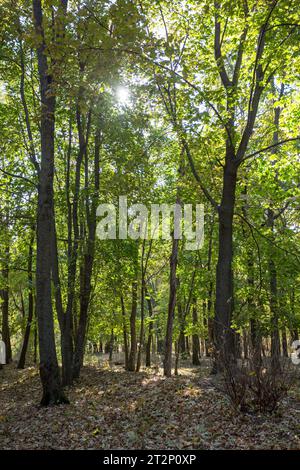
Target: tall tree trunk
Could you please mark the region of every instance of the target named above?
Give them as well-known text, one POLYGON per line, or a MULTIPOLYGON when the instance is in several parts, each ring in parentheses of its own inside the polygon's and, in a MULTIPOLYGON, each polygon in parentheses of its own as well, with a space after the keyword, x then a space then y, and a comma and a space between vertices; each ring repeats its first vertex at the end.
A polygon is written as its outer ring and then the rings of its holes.
POLYGON ((33 361, 35 365, 37 364, 38 360, 38 329, 37 320, 36 301, 36 295, 34 298, 34 306, 35 304, 34 313, 34 342, 33 349, 34 347, 33 357, 33 361))
POLYGON ((212 300, 213 294, 213 281, 211 278, 212 253, 213 235, 215 216, 215 212, 213 212, 209 235, 208 253, 207 266, 207 272, 209 276, 208 288, 208 292, 206 305, 205 314, 203 319, 207 328, 207 339, 205 339, 205 353, 207 357, 211 357, 211 349, 213 345, 213 318, 211 318, 211 314, 213 302, 212 300))
MULTIPOLYGON (((92 279, 95 251, 96 227, 96 217, 99 193, 100 183, 99 175, 100 171, 100 155, 101 139, 100 118, 98 115, 98 125, 95 136, 94 163, 94 192, 92 198, 91 210, 89 206, 88 196, 86 199, 86 216, 88 232, 88 238, 86 245, 80 280, 80 309, 78 326, 76 334, 73 370, 73 378, 78 378, 83 364, 84 354, 84 350, 86 338, 90 300, 92 285, 92 279)), ((87 146, 90 124, 91 115, 89 113, 87 128, 85 144, 87 146)), ((85 170, 86 192, 88 183, 87 164, 85 170)))
MULTIPOLYGON (((273 245, 269 244, 269 258, 268 262, 269 274, 270 298, 271 324, 271 356, 272 366, 275 370, 280 368, 280 343, 279 320, 278 290, 277 283, 277 271, 274 259, 273 245)), ((273 134, 273 144, 276 145, 279 141, 279 123, 281 110, 280 107, 276 107, 274 111, 274 122, 275 130, 273 134)), ((270 206, 267 211, 267 219, 266 224, 271 232, 271 239, 274 235, 275 213, 270 206)), ((272 151, 272 155, 276 155, 277 151, 276 146, 272 151)), ((282 94, 284 89, 282 85, 280 95, 282 94)), ((274 82, 273 84, 273 90, 275 87, 274 82)))
POLYGON ((176 341, 175 344, 175 358, 174 371, 174 375, 177 376, 178 376, 179 364, 180 348, 179 341, 176 341))
POLYGON ((283 326, 281 330, 282 336, 282 352, 284 357, 288 357, 288 345, 287 341, 286 328, 284 327, 283 326))
POLYGON ((114 341, 114 333, 112 328, 111 333, 109 344, 109 362, 111 362, 113 357, 114 341))
POLYGON ((167 325, 165 341, 164 360, 164 374, 167 378, 171 376, 172 366, 172 352, 173 326, 175 310, 176 302, 177 280, 176 274, 178 259, 178 249, 179 241, 173 237, 172 242, 172 250, 170 258, 170 275, 169 284, 170 288, 169 293, 169 301, 168 308, 167 325))
POLYGON ((138 349, 137 361, 136 372, 140 371, 141 363, 141 359, 144 341, 144 319, 145 305, 146 283, 146 278, 145 280, 147 269, 148 263, 150 256, 152 248, 152 240, 150 240, 149 247, 146 257, 145 256, 146 239, 144 239, 142 245, 141 268, 141 320, 140 333, 138 349))
POLYGON ((128 362, 128 371, 135 371, 136 359, 137 346, 136 331, 136 325, 137 303, 137 294, 138 284, 137 280, 132 283, 132 304, 130 320, 130 333, 131 339, 130 352, 128 362))
POLYGON ((22 348, 17 367, 19 369, 24 369, 25 365, 26 355, 28 347, 30 335, 32 321, 33 321, 34 308, 33 295, 33 279, 32 272, 33 256, 33 252, 34 234, 35 228, 33 227, 31 236, 30 240, 28 256, 28 316, 24 336, 22 348))
MULTIPOLYGON (((250 318, 250 327, 251 349, 251 357, 255 368, 259 368, 261 365, 261 337, 259 329, 259 324, 257 320, 256 315, 257 309, 254 300, 254 261, 252 249, 248 246, 246 251, 247 261, 247 282, 248 290, 247 301, 248 311, 250 318)), ((243 214, 246 220, 248 215, 247 206, 245 203, 242 208, 243 214)), ((247 198, 247 193, 248 189, 246 184, 243 191, 245 198, 247 198)), ((243 234, 246 239, 246 233, 243 228, 243 234)))
POLYGON ((178 353, 183 357, 185 356, 186 350, 185 326, 185 310, 182 309, 182 305, 180 300, 178 298, 177 304, 178 318, 180 330, 179 334, 178 343, 178 353))
MULTIPOLYGON (((68 268, 67 291, 67 304, 64 312, 62 303, 60 282, 59 275, 59 267, 56 228, 55 225, 53 226, 52 253, 52 273, 55 289, 56 309, 60 325, 61 335, 62 376, 62 382, 64 386, 71 386, 73 379, 72 371, 74 350, 73 341, 73 315, 74 295, 76 271, 77 251, 73 246, 72 241, 72 206, 70 200, 70 168, 72 133, 72 124, 70 119, 69 126, 69 132, 67 156, 66 187, 67 216, 68 232, 68 268)), ((78 163, 79 158, 76 165, 76 172, 80 171, 80 166, 78 163)), ((75 187, 75 199, 79 187, 75 187)), ((78 239, 73 243, 77 248, 78 239)), ((74 204, 74 210, 76 210, 76 204, 74 204)))
POLYGON ((150 320, 148 333, 148 337, 146 345, 146 367, 150 367, 151 365, 151 348, 153 332, 153 323, 151 320, 153 313, 151 297, 150 297, 146 286, 145 291, 147 301, 149 316, 150 320))
MULTIPOLYGON (((269 259, 268 263, 269 267, 269 275, 270 297, 271 324, 271 353, 272 367, 277 370, 280 366, 280 336, 279 329, 278 306, 278 301, 277 278, 277 272, 275 264, 273 257, 273 252, 272 247, 269 247, 269 259)), ((268 208, 268 218, 267 223, 273 233, 274 221, 274 214, 272 210, 268 208)))
MULTIPOLYGON (((12 355, 10 335, 9 320, 9 258, 10 254, 9 245, 9 241, 10 240, 6 239, 4 259, 2 273, 4 287, 1 289, 0 294, 2 302, 2 337, 5 344, 6 350, 6 364, 10 363, 12 359, 12 355)), ((8 217, 7 219, 7 226, 8 224, 8 217)))
POLYGON ((40 368, 40 373, 43 390, 42 405, 59 404, 67 401, 62 391, 61 382, 58 365, 55 344, 51 289, 51 266, 49 261, 51 257, 51 243, 54 211, 53 206, 54 140, 54 134, 55 96, 52 88, 53 80, 48 68, 45 39, 43 28, 43 15, 41 0, 33 0, 33 13, 36 33, 40 39, 37 48, 38 68, 41 98, 41 124, 40 128, 41 142, 41 166, 39 175, 37 221, 37 249, 36 272, 36 301, 39 336, 40 368))
POLYGON ((137 357, 136 372, 139 372, 141 365, 141 358, 144 339, 144 318, 145 296, 145 280, 146 268, 144 264, 145 250, 145 244, 146 240, 144 238, 142 246, 141 265, 141 304, 140 302, 141 307, 140 312, 141 310, 141 322, 140 329, 139 342, 137 352, 137 357))
POLYGON ((237 175, 237 167, 231 156, 227 156, 223 174, 223 187, 222 200, 219 209, 219 238, 218 257, 216 279, 216 299, 214 329, 214 342, 217 362, 216 363, 217 369, 219 360, 232 360, 235 356, 235 346, 234 333, 231 326, 234 299, 233 296, 233 275, 232 271, 233 249, 233 241, 232 237, 233 229, 233 218, 235 199, 235 194, 237 175))
MULTIPOLYGON (((199 336, 194 330, 192 338, 192 364, 195 365, 200 365, 200 347, 199 336)), ((197 327, 198 322, 197 307, 197 303, 195 297, 193 300, 192 312, 193 328, 196 329, 197 327)))
POLYGON ((290 306, 291 316, 292 318, 291 323, 289 326, 290 335, 291 339, 291 343, 294 341, 299 339, 298 331, 297 327, 295 327, 296 320, 295 307, 295 289, 293 286, 290 293, 290 306))
POLYGON ((123 319, 123 338, 124 342, 125 362, 125 368, 127 371, 128 367, 129 354, 128 347, 127 326, 126 321, 126 313, 123 295, 121 295, 120 299, 121 299, 122 321, 123 319))
POLYGON ((137 357, 136 372, 139 372, 141 365, 141 359, 143 346, 144 338, 144 309, 145 289, 145 284, 144 276, 142 273, 141 290, 141 320, 140 331, 139 342, 138 346, 137 357))

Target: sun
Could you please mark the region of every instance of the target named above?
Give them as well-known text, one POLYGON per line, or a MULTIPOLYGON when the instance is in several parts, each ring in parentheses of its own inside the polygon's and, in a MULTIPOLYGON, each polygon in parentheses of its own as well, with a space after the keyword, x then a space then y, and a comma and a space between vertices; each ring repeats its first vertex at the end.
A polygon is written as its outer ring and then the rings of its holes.
POLYGON ((130 103, 130 93, 129 89, 123 86, 119 86, 116 91, 116 96, 119 104, 124 105, 126 105, 130 103))

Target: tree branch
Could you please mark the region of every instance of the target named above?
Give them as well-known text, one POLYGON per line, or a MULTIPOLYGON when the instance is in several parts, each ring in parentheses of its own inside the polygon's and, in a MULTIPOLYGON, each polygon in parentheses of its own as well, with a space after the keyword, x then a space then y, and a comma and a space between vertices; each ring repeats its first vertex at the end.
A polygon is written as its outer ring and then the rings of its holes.
POLYGON ((286 139, 278 142, 269 146, 252 153, 246 156, 239 161, 239 165, 240 164, 245 161, 260 154, 260 153, 265 152, 274 148, 285 143, 290 142, 296 141, 300 140, 300 135, 299 137, 291 138, 286 139))

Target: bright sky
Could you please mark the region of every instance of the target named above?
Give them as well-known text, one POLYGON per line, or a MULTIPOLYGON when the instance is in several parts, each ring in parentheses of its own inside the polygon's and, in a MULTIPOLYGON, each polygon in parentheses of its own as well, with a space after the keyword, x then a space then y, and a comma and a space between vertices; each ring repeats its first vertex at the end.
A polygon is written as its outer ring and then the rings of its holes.
POLYGON ((116 96, 119 104, 123 105, 127 105, 130 104, 130 93, 129 89, 123 86, 119 86, 116 91, 116 96))

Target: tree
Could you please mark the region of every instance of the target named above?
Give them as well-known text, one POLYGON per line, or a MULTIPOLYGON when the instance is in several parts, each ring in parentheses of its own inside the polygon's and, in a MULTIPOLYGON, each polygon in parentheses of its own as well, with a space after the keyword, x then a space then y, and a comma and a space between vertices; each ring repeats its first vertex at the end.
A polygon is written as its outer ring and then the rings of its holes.
MULTIPOLYGON (((41 159, 39 177, 37 219, 37 250, 36 273, 36 297, 39 334, 40 368, 40 372, 43 389, 43 396, 41 402, 43 406, 67 402, 62 390, 55 345, 51 291, 51 243, 55 221, 54 217, 53 196, 54 152, 55 124, 55 96, 53 86, 53 78, 47 58, 46 52, 45 33, 43 23, 43 10, 40 0, 33 0, 33 13, 35 25, 35 29, 38 39, 37 52, 41 99, 41 121, 40 125, 41 141, 41 159)), ((67 1, 62 0, 56 20, 66 14, 67 1)))

